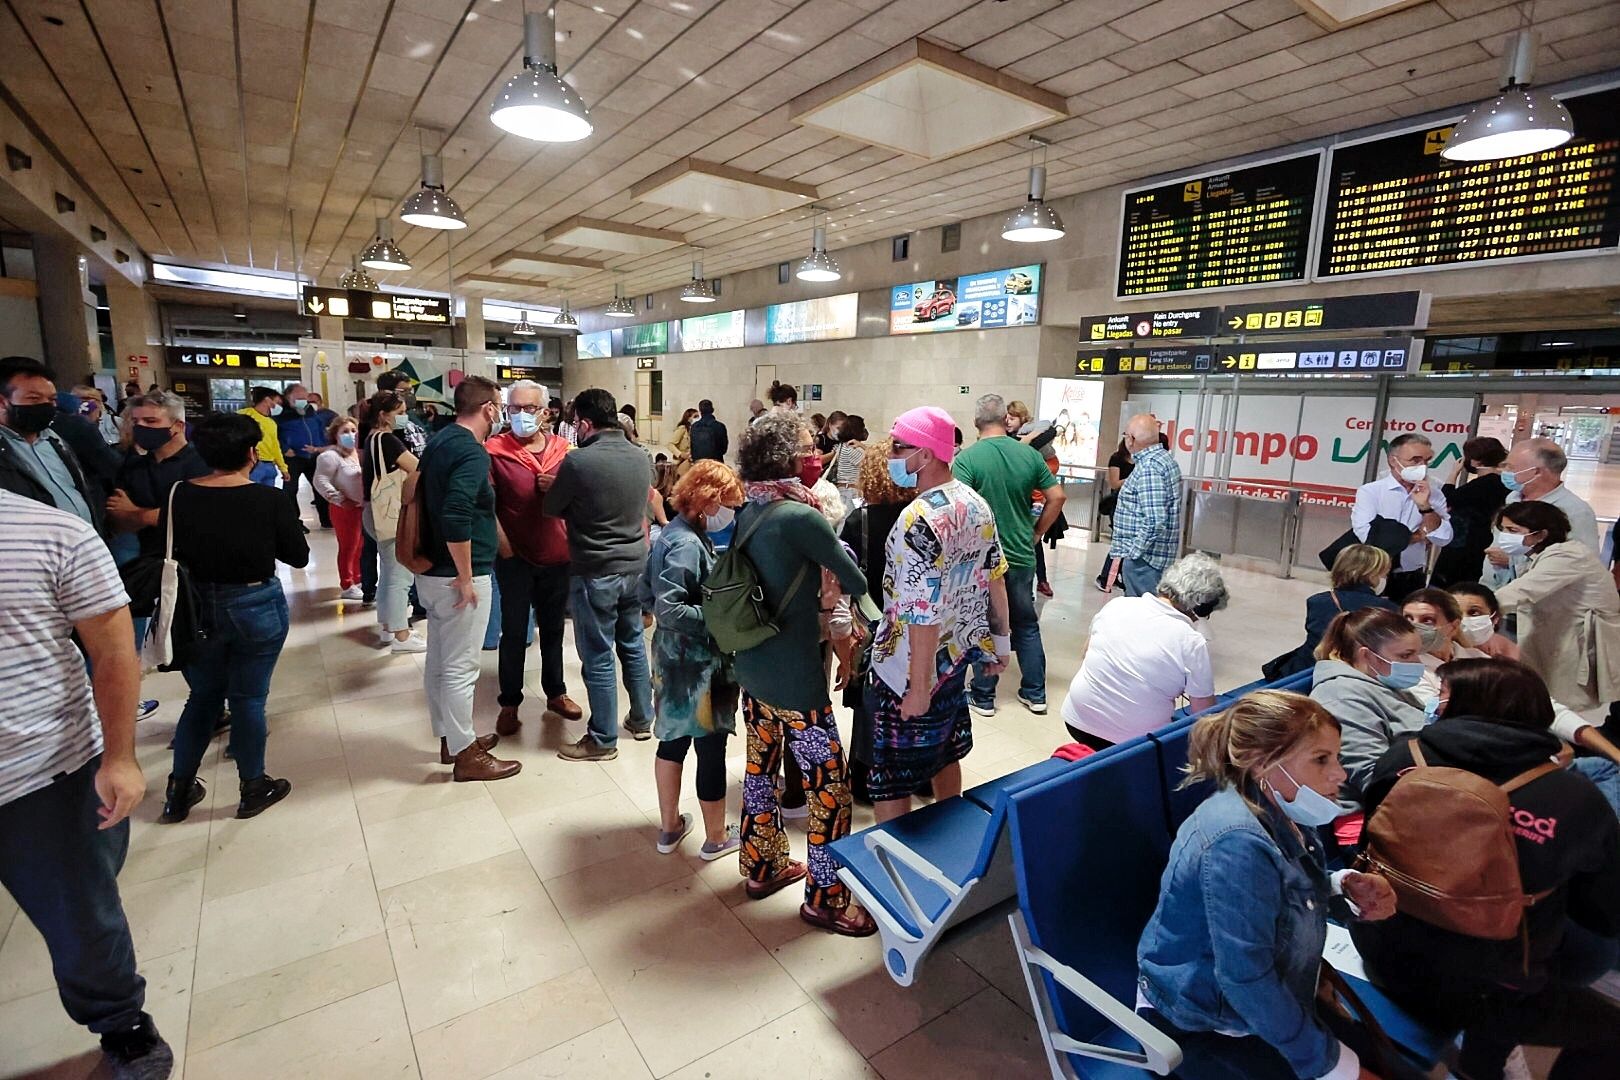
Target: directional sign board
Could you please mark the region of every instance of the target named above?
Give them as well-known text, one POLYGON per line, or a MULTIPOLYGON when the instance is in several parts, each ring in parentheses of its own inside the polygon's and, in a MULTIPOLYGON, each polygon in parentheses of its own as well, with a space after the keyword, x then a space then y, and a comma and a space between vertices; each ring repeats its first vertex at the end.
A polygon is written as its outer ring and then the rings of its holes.
POLYGON ((1082 320, 1080 331, 1081 341, 1110 341, 1134 339, 1162 339, 1211 336, 1218 332, 1220 309, 1215 307, 1173 309, 1088 317, 1082 320))
POLYGON ((351 290, 306 286, 303 291, 302 310, 304 314, 317 317, 324 316, 339 318, 363 317, 363 310, 352 307, 351 290))
POLYGON ((1076 374, 1083 375, 1140 374, 1212 374, 1277 373, 1352 374, 1395 373, 1415 370, 1421 354, 1420 343, 1409 337, 1285 341, 1218 345, 1183 345, 1082 349, 1077 353, 1076 374))
POLYGON ((1412 329, 1426 326, 1428 305, 1422 292, 1411 291, 1244 304, 1226 305, 1221 310, 1219 335, 1294 331, 1327 331, 1378 329, 1412 329))
POLYGON ((298 350, 199 349, 187 347, 169 346, 166 350, 168 364, 179 367, 202 368, 223 372, 254 371, 298 371, 302 369, 302 357, 298 350))
POLYGON ((303 290, 301 312, 312 317, 350 318, 429 325, 450 325, 450 300, 445 297, 387 294, 363 290, 337 289, 309 286, 303 290))

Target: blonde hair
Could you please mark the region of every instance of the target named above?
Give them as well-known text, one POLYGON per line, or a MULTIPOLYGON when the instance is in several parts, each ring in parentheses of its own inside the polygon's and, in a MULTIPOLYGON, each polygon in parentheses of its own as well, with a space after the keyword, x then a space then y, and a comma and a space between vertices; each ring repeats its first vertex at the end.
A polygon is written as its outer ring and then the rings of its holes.
POLYGON ((703 460, 695 463, 675 484, 670 498, 678 510, 685 512, 705 506, 712 502, 725 506, 735 506, 743 502, 744 494, 742 483, 731 469, 721 462, 713 460, 703 460))
POLYGON ((1034 418, 1028 405, 1020 400, 1013 400, 1006 405, 1006 414, 1018 417, 1023 423, 1027 423, 1034 418))
POLYGON ((1330 572, 1333 589, 1345 589, 1355 585, 1369 585, 1388 575, 1392 566, 1391 556, 1383 549, 1364 544, 1351 544, 1342 549, 1335 558, 1330 572))
POLYGON ((865 447, 858 469, 856 490, 863 503, 870 505, 908 504, 914 496, 907 493, 894 484, 890 476, 887 463, 893 442, 892 438, 886 438, 865 447))
POLYGON ((1188 758, 1182 788, 1207 779, 1221 788, 1245 789, 1251 776, 1265 771, 1289 753, 1301 741, 1326 726, 1339 731, 1340 722, 1319 703, 1302 694, 1275 690, 1259 690, 1246 695, 1224 710, 1204 716, 1194 723, 1189 734, 1188 758))
POLYGON ((1314 654, 1317 660, 1335 660, 1354 666, 1357 649, 1364 647, 1374 653, 1380 654, 1393 643, 1408 636, 1416 636, 1416 630, 1402 613, 1382 608, 1369 607, 1339 614, 1330 622, 1314 654))

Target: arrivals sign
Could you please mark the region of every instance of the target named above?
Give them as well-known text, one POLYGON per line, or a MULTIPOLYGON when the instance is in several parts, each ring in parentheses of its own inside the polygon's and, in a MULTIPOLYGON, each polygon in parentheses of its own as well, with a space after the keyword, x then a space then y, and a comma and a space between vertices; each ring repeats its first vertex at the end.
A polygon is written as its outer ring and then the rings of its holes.
POLYGON ((428 325, 449 325, 451 319, 449 298, 442 297, 390 294, 354 289, 337 289, 306 285, 301 298, 302 313, 314 317, 354 318, 428 325))
POLYGON ((962 276, 955 279, 926 281, 891 287, 889 331, 892 335, 1028 325, 1038 322, 1042 265, 1037 264, 962 276))
POLYGON ((858 320, 858 293, 848 293, 839 295, 767 306, 765 344, 770 345, 852 338, 856 336, 858 320))
POLYGON ((1156 339, 1211 336, 1218 332, 1220 311, 1219 307, 1201 307, 1163 310, 1087 317, 1081 321, 1080 342, 1110 341, 1133 339, 1156 339))
POLYGON ((169 345, 166 349, 167 363, 181 367, 200 368, 223 372, 254 371, 302 371, 302 356, 298 350, 258 350, 224 349, 209 350, 169 345))

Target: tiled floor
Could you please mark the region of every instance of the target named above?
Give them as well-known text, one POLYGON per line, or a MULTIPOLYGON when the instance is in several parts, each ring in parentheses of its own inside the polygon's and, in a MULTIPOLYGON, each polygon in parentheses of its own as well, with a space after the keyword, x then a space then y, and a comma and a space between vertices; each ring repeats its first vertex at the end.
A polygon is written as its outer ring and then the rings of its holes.
MULTIPOLYGON (((164 750, 186 693, 179 675, 153 675, 145 687, 163 706, 138 732, 150 794, 136 813, 122 890, 154 1014, 192 1080, 245 1077, 578 1078, 712 1080, 774 1076, 1015 1080, 1046 1075, 1039 1041, 1004 927, 991 919, 935 954, 916 988, 897 988, 880 969, 878 938, 854 941, 810 931, 797 917, 798 890, 747 903, 734 860, 705 865, 693 853, 657 855, 653 744, 624 741, 615 763, 563 763, 553 751, 584 726, 541 717, 537 697, 525 705, 523 733, 500 748, 525 764, 520 777, 494 784, 452 784, 428 730, 420 657, 392 658, 371 646, 374 613, 335 600, 332 534, 315 532, 312 568, 284 574, 295 624, 273 680, 269 770, 294 782, 290 798, 255 820, 234 820, 235 768, 212 753, 204 768, 211 795, 183 825, 156 826, 169 755, 164 750)), ((975 719, 976 745, 963 770, 970 785, 1045 758, 1064 736, 1055 707, 1079 663, 1085 629, 1103 597, 1089 583, 1102 554, 1077 543, 1052 558, 1057 597, 1043 613, 1053 713, 1039 718, 1006 703, 993 720, 975 719)), ((43 942, 0 891, 0 1075, 89 1077, 99 1061, 93 1039, 67 1021, 56 997, 43 942)), ((1261 661, 1298 642, 1304 584, 1232 569, 1233 605, 1210 625, 1219 687, 1255 679, 1261 661)), ((480 729, 492 728, 495 710, 495 654, 486 652, 477 703, 480 729)), ((738 806, 743 740, 733 740, 731 806, 738 806)), ((570 646, 568 673, 573 694, 585 698, 570 646)), ((871 811, 856 808, 856 828, 871 824, 871 811)))

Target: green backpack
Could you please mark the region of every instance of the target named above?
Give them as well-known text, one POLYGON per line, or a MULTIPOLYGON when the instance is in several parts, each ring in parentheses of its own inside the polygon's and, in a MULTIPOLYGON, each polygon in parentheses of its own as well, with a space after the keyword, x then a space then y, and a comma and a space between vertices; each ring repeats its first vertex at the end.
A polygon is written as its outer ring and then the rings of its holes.
MULTIPOLYGON (((781 630, 767 604, 757 569, 745 553, 744 547, 765 518, 778 503, 772 503, 758 512, 748 527, 717 560, 702 585, 702 610, 706 625, 721 651, 734 654, 760 645, 777 635, 781 630)), ((786 608, 802 585, 808 569, 807 565, 800 567, 782 600, 782 608, 786 608)))

